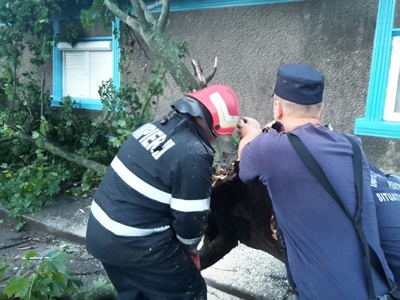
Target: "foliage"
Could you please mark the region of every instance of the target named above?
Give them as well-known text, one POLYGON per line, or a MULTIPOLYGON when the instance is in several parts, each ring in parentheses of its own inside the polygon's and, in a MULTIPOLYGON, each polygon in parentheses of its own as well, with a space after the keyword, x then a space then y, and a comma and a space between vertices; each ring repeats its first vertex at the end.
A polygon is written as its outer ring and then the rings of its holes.
POLYGON ((3 259, 1 255, 0 258, 0 283, 5 277, 6 272, 10 265, 3 262, 3 259))
MULTIPOLYGON (((63 186, 65 190, 72 186, 80 185, 81 189, 71 189, 75 192, 86 192, 98 184, 101 176, 81 166, 70 163, 43 150, 40 146, 45 140, 53 143, 74 154, 108 165, 129 134, 140 125, 151 120, 153 116, 153 108, 157 103, 165 85, 164 77, 158 72, 153 72, 153 79, 145 89, 137 82, 133 85, 121 87, 118 91, 113 85, 112 81, 104 82, 99 91, 103 105, 103 114, 100 121, 96 120, 85 110, 77 110, 78 104, 68 97, 64 98, 59 108, 51 108, 39 119, 40 123, 34 118, 23 127, 12 128, 8 126, 3 127, 0 131, 4 136, 11 136, 18 130, 30 132, 40 148, 36 148, 16 138, 8 142, 13 149, 13 153, 7 155, 5 161, 1 166, 0 173, 0 205, 7 207, 13 217, 34 212, 43 206, 51 203, 53 196, 59 193, 63 186), (34 124, 38 124, 37 130, 30 131, 36 128, 34 124), (19 158, 23 156, 23 161, 19 158)), ((16 118, 25 113, 22 109, 16 114, 16 118)), ((31 108, 35 107, 33 102, 31 108)))
POLYGON ((13 299, 16 297, 21 300, 26 299, 32 300, 36 299, 40 300, 44 299, 81 300, 90 300, 107 299, 114 300, 116 297, 116 291, 114 287, 108 279, 101 278, 94 280, 91 286, 83 287, 81 278, 75 276, 67 266, 72 257, 65 249, 57 249, 48 253, 43 257, 39 257, 35 251, 31 251, 25 255, 25 259, 17 274, 9 279, 5 279, 6 273, 10 266, 8 263, 4 262, 0 255, 0 282, 6 281, 0 290, 0 300, 13 299))
POLYGON ((31 213, 37 210, 44 205, 48 205, 52 203, 53 196, 57 194, 60 190, 60 183, 63 179, 62 174, 55 173, 52 167, 44 161, 38 160, 33 164, 24 166, 15 171, 5 163, 0 166, 2 169, 0 175, 0 204, 8 208, 12 217, 17 217, 18 215, 31 213))
MULTIPOLYGON (((8 297, 13 297, 24 300, 45 299, 54 299, 61 296, 65 293, 70 293, 82 286, 82 282, 79 278, 74 276, 71 271, 67 269, 66 265, 71 259, 73 255, 61 250, 54 250, 39 258, 38 254, 32 250, 27 253, 23 264, 17 274, 8 281, 2 293, 8 297)), ((7 265, 0 267, 1 270, 7 269, 7 265)))
MULTIPOLYGON (((104 108, 101 115, 97 116, 84 109, 70 97, 63 98, 60 107, 51 107, 50 94, 44 90, 44 72, 40 75, 40 68, 50 56, 54 40, 52 26, 52 18, 62 14, 68 16, 72 4, 85 8, 88 4, 83 0, 46 0, 42 1, 30 0, 17 0, 13 1, 0 1, 0 21, 6 25, 0 32, 0 60, 5 63, 0 64, 0 153, 3 163, 0 169, 0 205, 7 207, 13 217, 34 212, 44 205, 51 204, 52 197, 62 190, 77 193, 85 193, 98 184, 101 175, 81 165, 67 161, 45 150, 45 144, 50 143, 69 153, 85 158, 107 166, 118 149, 132 131, 142 124, 151 120, 160 95, 162 95, 165 85, 165 70, 158 66, 151 74, 152 78, 147 86, 135 80, 131 86, 124 85, 117 91, 112 81, 104 82, 99 91, 104 108), (26 71, 27 64, 23 62, 23 53, 30 51, 30 63, 38 68, 35 73, 26 71), (32 139, 20 137, 24 134, 32 139)), ((56 39, 76 43, 83 34, 83 25, 87 27, 95 23, 67 22, 56 39)), ((125 35, 119 35, 128 46, 131 40, 125 35)), ((108 24, 113 15, 109 12, 101 15, 108 18, 108 24)), ((93 11, 84 10, 87 16, 93 17, 93 11)), ((95 1, 98 5, 102 6, 102 1, 95 1)), ((107 10, 103 4, 103 11, 107 10)), ((84 13, 81 20, 85 20, 84 13)))
MULTIPOLYGON (((24 93, 20 93, 20 86, 24 84, 25 80, 32 81, 32 74, 24 72, 22 69, 26 69, 26 65, 23 61, 23 55, 27 52, 31 53, 29 62, 38 67, 42 66, 52 53, 53 42, 53 33, 52 22, 53 18, 61 14, 69 5, 74 4, 67 0, 45 0, 41 1, 31 0, 19 0, 7 1, 0 1, 0 22, 4 25, 0 31, 0 59, 2 62, 0 65, 0 89, 6 96, 6 107, 11 107, 10 114, 11 120, 15 125, 14 112, 24 105, 24 99, 20 99, 24 93)), ((44 78, 44 74, 35 74, 36 78, 44 78)), ((76 0, 72 2, 78 3, 80 1, 76 0)), ((40 93, 43 95, 43 88, 40 93)))
POLYGON ((110 281, 103 278, 97 279, 99 280, 94 280, 91 286, 87 288, 78 290, 72 294, 68 295, 63 295, 62 300, 101 300, 99 299, 106 300, 112 300, 116 299, 116 291, 114 287, 110 281))
POLYGON ((150 121, 153 117, 152 107, 157 107, 159 96, 163 94, 164 88, 166 83, 164 74, 158 70, 152 72, 152 79, 147 88, 143 88, 141 83, 135 80, 132 84, 124 85, 118 90, 115 89, 111 81, 105 82, 99 89, 99 93, 102 99, 104 120, 103 123, 107 128, 112 129, 108 133, 108 141, 110 147, 118 149, 123 143, 128 135, 135 129, 141 125, 150 121))
POLYGON ((56 38, 57 41, 60 41, 69 43, 73 47, 81 40, 84 35, 84 29, 81 23, 77 22, 68 22, 62 26, 59 33, 56 38))
MULTIPOLYGON (((52 196, 61 191, 72 191, 84 194, 98 184, 101 174, 79 163, 65 160, 53 152, 45 151, 48 143, 76 157, 81 157, 105 166, 109 164, 119 148, 133 130, 152 119, 160 97, 163 93, 166 84, 165 75, 171 72, 171 66, 180 70, 184 69, 179 60, 188 54, 188 43, 178 44, 160 31, 154 40, 160 42, 158 54, 171 55, 177 59, 168 60, 160 59, 154 62, 154 69, 151 73, 151 80, 147 85, 133 79, 131 85, 123 85, 117 91, 112 81, 104 82, 98 91, 104 108, 101 114, 94 114, 80 108, 80 104, 69 97, 62 98, 60 107, 52 107, 50 93, 44 90, 45 68, 40 67, 50 58, 52 47, 56 41, 61 40, 74 44, 82 37, 84 29, 98 24, 99 17, 103 19, 105 27, 116 17, 105 5, 103 0, 95 0, 91 2, 83 0, 17 0, 13 1, 0 1, 0 22, 5 24, 0 33, 0 61, 5 62, 0 65, 0 152, 3 164, 0 170, 0 204, 10 209, 12 216, 31 213, 43 206, 51 203, 52 196), (63 19, 71 14, 71 7, 83 8, 80 21, 66 22, 57 37, 53 37, 52 18, 63 15, 63 19), (36 66, 35 73, 26 71, 28 63, 22 59, 30 52, 30 64, 36 66)), ((137 36, 133 29, 125 23, 121 23, 119 36, 123 59, 130 56, 137 36)), ((132 5, 127 1, 118 1, 119 7, 125 9, 132 5)))

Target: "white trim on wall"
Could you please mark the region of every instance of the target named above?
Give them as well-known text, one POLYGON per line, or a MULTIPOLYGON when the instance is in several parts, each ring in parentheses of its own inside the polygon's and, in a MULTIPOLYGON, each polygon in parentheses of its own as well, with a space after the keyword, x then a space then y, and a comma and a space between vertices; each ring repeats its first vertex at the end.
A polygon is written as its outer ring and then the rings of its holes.
POLYGON ((111 51, 112 49, 111 41, 87 41, 83 42, 79 42, 74 46, 66 42, 60 42, 56 45, 60 51, 111 51))

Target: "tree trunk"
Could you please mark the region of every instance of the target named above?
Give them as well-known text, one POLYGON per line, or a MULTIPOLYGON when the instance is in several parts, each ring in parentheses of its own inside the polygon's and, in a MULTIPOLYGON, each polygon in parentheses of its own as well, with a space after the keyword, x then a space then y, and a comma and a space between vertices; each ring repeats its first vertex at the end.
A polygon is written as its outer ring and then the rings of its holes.
POLYGON ((239 242, 244 244, 249 247, 267 252, 276 258, 282 261, 283 257, 281 252, 274 232, 275 226, 273 215, 274 215, 270 197, 264 185, 259 182, 249 185, 242 182, 238 176, 238 167, 237 163, 228 174, 218 178, 218 172, 216 173, 211 195, 211 211, 208 217, 208 225, 204 236, 202 248, 199 251, 200 256, 201 268, 206 269, 228 254, 239 242))
MULTIPOLYGON (((55 155, 67 160, 78 165, 82 166, 95 172, 100 175, 104 175, 108 166, 106 166, 96 162, 74 154, 67 152, 51 143, 45 140, 42 141, 41 140, 39 148, 44 149, 55 155)), ((22 140, 27 141, 36 145, 37 145, 37 141, 28 135, 21 132, 15 132, 15 137, 16 137, 22 140)))
POLYGON ((200 84, 189 70, 187 66, 182 62, 178 48, 175 42, 164 33, 164 31, 169 13, 169 6, 170 1, 163 1, 162 8, 162 12, 158 21, 155 20, 148 7, 136 0, 131 0, 131 4, 137 18, 132 17, 122 10, 111 0, 105 0, 104 3, 110 11, 133 30, 138 33, 151 50, 154 57, 164 63, 164 66, 169 74, 170 73, 176 83, 183 93, 186 93, 193 90, 197 90, 200 88, 200 84))
POLYGON ((183 93, 187 93, 191 91, 200 89, 200 85, 199 83, 179 56, 176 47, 167 37, 162 34, 155 34, 152 36, 144 34, 143 37, 144 40, 153 52, 156 58, 161 60, 164 64, 167 71, 173 78, 176 83, 183 93))

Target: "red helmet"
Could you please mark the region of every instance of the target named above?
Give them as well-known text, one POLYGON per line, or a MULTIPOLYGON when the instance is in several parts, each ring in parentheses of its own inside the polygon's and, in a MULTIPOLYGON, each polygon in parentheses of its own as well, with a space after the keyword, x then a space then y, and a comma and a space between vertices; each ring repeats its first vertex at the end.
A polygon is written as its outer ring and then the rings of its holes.
POLYGON ((212 119, 212 131, 219 135, 231 135, 235 131, 239 118, 239 105, 237 97, 234 91, 226 85, 216 84, 207 87, 192 93, 185 95, 196 100, 203 104, 210 114, 212 119))

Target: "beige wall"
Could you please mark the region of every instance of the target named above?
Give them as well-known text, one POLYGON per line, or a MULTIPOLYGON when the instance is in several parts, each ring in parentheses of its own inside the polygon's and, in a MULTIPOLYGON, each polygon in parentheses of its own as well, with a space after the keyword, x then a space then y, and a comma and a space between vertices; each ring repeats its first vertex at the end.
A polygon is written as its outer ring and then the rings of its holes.
MULTIPOLYGON (((240 100, 242 116, 252 116, 265 123, 272 119, 271 98, 277 69, 281 63, 308 63, 326 75, 325 104, 323 121, 331 124, 338 131, 353 132, 355 119, 364 116, 367 95, 378 0, 306 0, 298 3, 276 4, 179 12, 171 12, 168 31, 176 41, 185 41, 189 43, 190 56, 185 59, 190 68, 190 59, 199 59, 206 74, 211 70, 215 55, 219 61, 217 74, 211 83, 220 83, 230 85, 237 93, 240 100)), ((400 140, 361 136, 369 159, 385 170, 400 174, 400 140)), ((133 52, 125 62, 122 81, 129 82, 133 77, 146 81, 153 64, 148 60, 150 54, 143 42, 137 40, 133 52)), ((168 112, 170 102, 182 95, 171 79, 169 84, 157 110, 157 118, 168 112)), ((399 8, 395 23, 400 26, 399 8)), ((96 30, 88 36, 96 35, 96 30)), ((104 35, 103 29, 97 29, 104 35)))
MULTIPOLYGON (((210 70, 215 56, 219 57, 219 69, 212 83, 221 83, 229 85, 238 93, 241 106, 241 114, 255 117, 263 123, 272 120, 271 97, 277 69, 281 63, 308 63, 326 75, 325 104, 323 121, 331 124, 337 131, 353 132, 355 119, 364 116, 374 35, 378 0, 316 0, 298 3, 265 5, 182 12, 172 12, 169 31, 177 41, 189 41, 191 58, 200 60, 205 71, 210 70)), ((361 137, 369 159, 385 170, 400 173, 400 140, 370 137, 361 137)))

